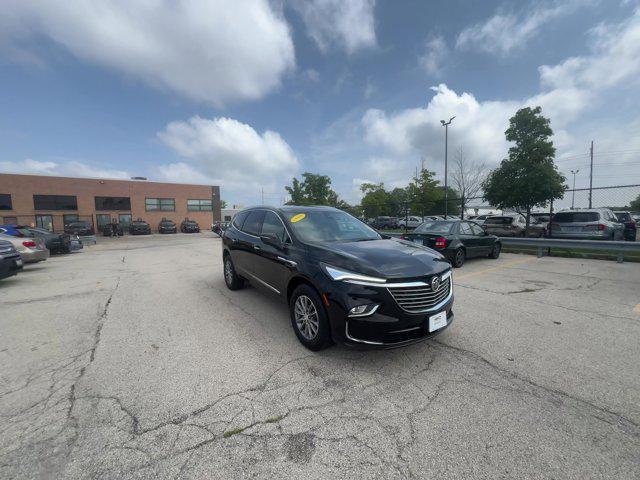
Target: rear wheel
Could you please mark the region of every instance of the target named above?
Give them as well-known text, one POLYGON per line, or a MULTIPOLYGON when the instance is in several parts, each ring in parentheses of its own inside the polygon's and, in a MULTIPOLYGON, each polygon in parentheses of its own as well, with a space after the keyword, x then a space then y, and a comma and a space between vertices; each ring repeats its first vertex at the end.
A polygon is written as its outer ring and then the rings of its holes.
POLYGON ((464 264, 465 258, 465 251, 461 248, 460 248, 455 251, 452 264, 456 268, 460 268, 464 264))
POLYGON ((226 286, 231 290, 237 290, 243 288, 245 283, 244 279, 239 276, 236 272, 230 255, 225 255, 223 263, 224 265, 224 275, 226 286))
POLYGON ((321 350, 329 346, 331 342, 330 329, 328 318, 320 297, 316 291, 311 287, 303 284, 297 287, 294 291, 290 299, 290 313, 292 326, 296 335, 301 343, 307 348, 313 351, 321 350))
POLYGON ((499 257, 501 250, 501 244, 498 242, 496 242, 493 247, 491 253, 489 254, 489 258, 495 259, 499 258, 499 257))

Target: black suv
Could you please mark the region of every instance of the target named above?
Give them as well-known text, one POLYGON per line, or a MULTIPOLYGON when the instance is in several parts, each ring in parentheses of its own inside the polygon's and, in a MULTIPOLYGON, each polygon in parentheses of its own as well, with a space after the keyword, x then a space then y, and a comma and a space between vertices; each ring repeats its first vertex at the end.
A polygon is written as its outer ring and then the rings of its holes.
POLYGON ((282 208, 256 207, 239 212, 223 235, 224 278, 228 289, 235 290, 241 288, 247 280, 280 296, 288 301, 292 326, 300 342, 311 350, 319 350, 329 345, 332 339, 349 345, 372 346, 397 346, 417 341, 443 330, 453 321, 453 290, 450 264, 442 255, 431 249, 404 240, 382 235, 348 213, 329 207, 302 207, 291 206, 282 208))
POLYGON ((158 232, 161 233, 177 233, 177 226, 175 222, 171 220, 164 218, 163 218, 159 224, 158 228, 158 232))
POLYGON ((129 233, 132 235, 142 235, 151 234, 151 229, 149 224, 140 218, 132 222, 129 227, 129 233))
POLYGON ((95 234, 94 228, 90 222, 86 221, 74 221, 64 226, 64 233, 82 236, 90 236, 95 234))
POLYGON ((196 221, 188 219, 186 219, 181 223, 180 228, 181 232, 186 233, 196 233, 200 232, 199 224, 196 221))

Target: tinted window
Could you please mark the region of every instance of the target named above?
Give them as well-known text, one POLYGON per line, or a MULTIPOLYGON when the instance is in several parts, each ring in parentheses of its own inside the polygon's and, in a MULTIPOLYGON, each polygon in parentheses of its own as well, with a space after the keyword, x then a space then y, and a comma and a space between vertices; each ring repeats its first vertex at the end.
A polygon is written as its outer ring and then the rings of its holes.
POLYGON ((461 222, 459 227, 460 233, 460 234, 465 235, 473 235, 472 229, 471 229, 470 225, 466 222, 461 222))
POLYGON ((187 207, 188 211, 212 211, 212 199, 188 199, 187 202, 187 207))
POLYGON ((303 241, 314 242, 351 241, 373 240, 382 238, 379 234, 364 223, 352 216, 342 211, 324 210, 325 211, 318 210, 316 211, 307 211, 303 213, 298 211, 290 211, 285 213, 291 227, 295 232, 303 241))
POLYGON ((148 211, 160 210, 161 211, 175 211, 175 199, 171 198, 145 198, 145 209, 148 211))
POLYGON ((241 230, 244 222, 246 218, 249 213, 249 211, 244 211, 235 215, 232 222, 234 226, 235 227, 241 230))
POLYGON ((130 197, 95 197, 95 207, 97 211, 113 210, 117 211, 120 210, 124 210, 128 211, 131 210, 130 197))
POLYGON ((56 195, 33 195, 34 203, 34 209, 39 210, 77 210, 77 200, 76 196, 56 195))
POLYGON ((282 242, 286 242, 287 235, 283 223, 277 215, 274 212, 266 211, 261 230, 262 234, 273 234, 277 236, 282 242))
POLYGON ((631 215, 627 212, 618 212, 620 213, 616 213, 618 220, 623 221, 630 221, 632 220, 631 215))
POLYGON ((561 212, 554 215, 554 222, 565 223, 595 222, 599 220, 599 216, 598 212, 561 212))
POLYGON ((246 220, 243 225, 242 230, 247 233, 254 235, 259 235, 261 228, 262 221, 265 215, 265 210, 255 210, 250 212, 246 220))
POLYGON ((417 227, 414 231, 414 233, 450 233, 455 222, 437 221, 430 221, 422 224, 417 227))
POLYGON ((512 223, 513 219, 512 217, 490 217, 485 220, 485 224, 505 225, 509 225, 512 223))
POLYGON ((0 210, 12 210, 12 202, 11 195, 9 194, 0 194, 0 210))

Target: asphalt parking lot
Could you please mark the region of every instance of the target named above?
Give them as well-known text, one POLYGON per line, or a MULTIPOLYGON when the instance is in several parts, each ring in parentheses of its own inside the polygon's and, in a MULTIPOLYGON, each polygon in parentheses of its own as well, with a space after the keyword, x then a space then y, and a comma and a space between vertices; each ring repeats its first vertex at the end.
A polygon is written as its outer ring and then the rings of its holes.
POLYGON ((298 342, 289 323, 287 307, 277 299, 252 287, 236 292, 227 291, 222 277, 220 240, 208 231, 201 234, 105 239, 77 254, 54 257, 0 283, 0 478, 259 478, 324 479, 479 478, 618 479, 640 477, 640 264, 503 254, 499 260, 471 260, 454 273, 456 321, 449 329, 435 339, 397 350, 360 352, 336 346, 319 353, 308 352, 298 342))

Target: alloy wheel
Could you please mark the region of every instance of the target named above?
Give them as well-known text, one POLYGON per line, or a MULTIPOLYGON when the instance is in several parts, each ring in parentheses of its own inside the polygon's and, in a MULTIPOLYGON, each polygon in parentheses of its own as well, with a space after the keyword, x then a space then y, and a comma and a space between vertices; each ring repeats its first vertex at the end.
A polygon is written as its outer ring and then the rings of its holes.
POLYGON ((312 300, 307 295, 300 295, 296 300, 294 306, 294 316, 297 328, 304 338, 308 340, 313 340, 317 335, 319 327, 319 322, 318 313, 312 300))
POLYGON ((225 261, 224 269, 225 279, 228 285, 230 285, 233 283, 234 277, 233 267, 231 261, 227 258, 225 261))

